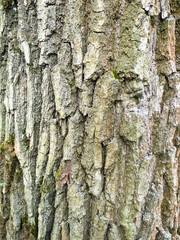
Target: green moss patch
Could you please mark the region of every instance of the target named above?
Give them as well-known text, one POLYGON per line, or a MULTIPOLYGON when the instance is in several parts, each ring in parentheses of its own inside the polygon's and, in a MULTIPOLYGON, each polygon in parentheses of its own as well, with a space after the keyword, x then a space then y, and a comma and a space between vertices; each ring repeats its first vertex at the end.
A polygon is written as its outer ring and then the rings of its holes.
POLYGON ((13 0, 0 0, 0 5, 4 8, 2 9, 7 9, 11 7, 13 2, 13 0))

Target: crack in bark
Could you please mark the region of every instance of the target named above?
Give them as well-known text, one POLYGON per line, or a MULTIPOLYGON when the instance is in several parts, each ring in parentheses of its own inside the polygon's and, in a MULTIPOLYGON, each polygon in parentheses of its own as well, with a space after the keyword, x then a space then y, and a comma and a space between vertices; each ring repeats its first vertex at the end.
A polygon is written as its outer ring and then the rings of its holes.
POLYGON ((103 183, 102 192, 106 191, 105 190, 106 184, 106 174, 105 170, 106 158, 107 150, 107 146, 102 143, 101 142, 102 154, 102 166, 101 173, 103 176, 103 183))

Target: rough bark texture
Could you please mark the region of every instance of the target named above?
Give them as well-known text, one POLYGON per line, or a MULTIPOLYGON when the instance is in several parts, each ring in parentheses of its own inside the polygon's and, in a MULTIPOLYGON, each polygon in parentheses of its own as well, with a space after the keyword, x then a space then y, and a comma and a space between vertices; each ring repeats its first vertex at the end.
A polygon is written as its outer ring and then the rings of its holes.
POLYGON ((180 162, 178 148, 180 144, 180 126, 178 126, 179 109, 178 87, 180 75, 180 44, 179 39, 180 27, 180 2, 176 0, 4 0, 0 0, 0 137, 0 239, 5 240, 23 239, 56 240, 173 240, 180 239, 180 192, 180 162))

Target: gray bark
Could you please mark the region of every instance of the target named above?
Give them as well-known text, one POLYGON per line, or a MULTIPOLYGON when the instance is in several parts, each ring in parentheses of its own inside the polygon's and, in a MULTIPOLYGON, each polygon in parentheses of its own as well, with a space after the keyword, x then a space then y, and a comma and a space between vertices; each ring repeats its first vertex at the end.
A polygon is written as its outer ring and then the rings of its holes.
POLYGON ((0 0, 0 170, 0 239, 75 240, 173 240, 180 239, 179 216, 180 199, 179 194, 179 186, 180 160, 179 156, 180 136, 179 115, 180 44, 179 37, 180 5, 178 0, 112 0, 0 0))

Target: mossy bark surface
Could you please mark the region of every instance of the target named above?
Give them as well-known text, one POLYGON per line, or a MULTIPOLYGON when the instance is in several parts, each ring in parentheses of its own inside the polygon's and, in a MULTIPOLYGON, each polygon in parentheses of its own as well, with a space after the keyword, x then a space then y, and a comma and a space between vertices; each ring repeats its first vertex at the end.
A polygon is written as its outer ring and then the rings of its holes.
POLYGON ((36 240, 180 240, 180 199, 179 195, 180 187, 180 134, 180 43, 179 39, 180 29, 180 3, 176 0, 53 0, 0 0, 0 240, 36 240))

